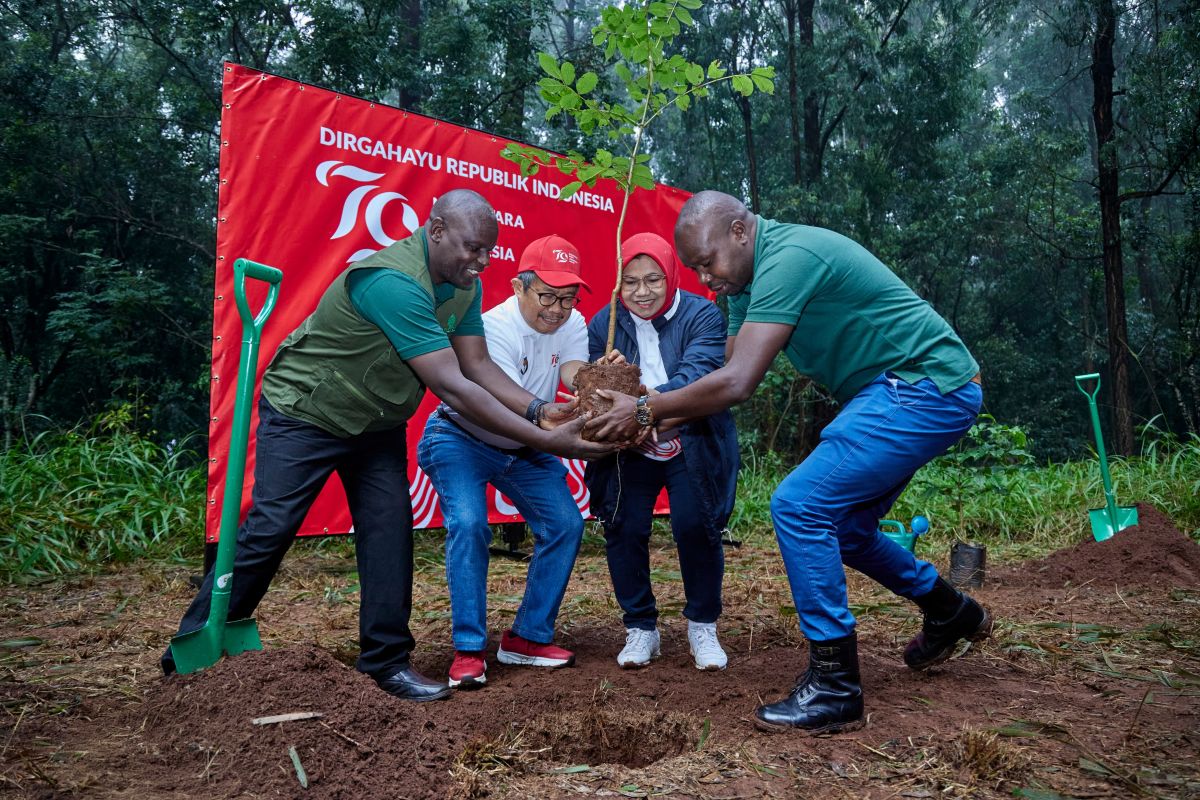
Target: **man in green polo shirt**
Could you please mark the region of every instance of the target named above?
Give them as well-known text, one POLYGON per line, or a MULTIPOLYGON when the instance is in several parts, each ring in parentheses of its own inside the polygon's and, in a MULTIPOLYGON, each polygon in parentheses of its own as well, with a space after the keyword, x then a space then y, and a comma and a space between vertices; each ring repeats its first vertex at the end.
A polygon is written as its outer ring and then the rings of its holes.
POLYGON ((675 230, 677 253, 711 291, 730 298, 726 366, 684 388, 636 400, 616 395, 613 411, 586 426, 601 438, 627 438, 643 426, 666 425, 716 413, 750 397, 781 350, 799 370, 829 388, 843 408, 823 431, 818 446, 777 488, 771 500, 772 517, 802 630, 809 642, 809 668, 785 700, 756 709, 756 726, 769 731, 799 729, 814 733, 848 730, 862 726, 863 703, 854 619, 848 607, 844 565, 848 565, 916 603, 924 615, 923 631, 905 648, 904 661, 918 671, 948 659, 961 639, 977 641, 989 635, 992 623, 984 608, 939 577, 935 567, 877 532, 878 524, 918 468, 951 447, 974 423, 982 402, 977 364, 950 325, 865 248, 842 235, 819 228, 781 223, 751 214, 739 200, 718 192, 704 191, 691 198, 681 211, 675 230))
MULTIPOLYGON (((513 382, 488 356, 481 316, 480 276, 499 233, 493 209, 479 193, 455 189, 436 201, 427 222, 417 233, 347 267, 327 288, 314 311, 280 346, 264 374, 251 511, 240 529, 228 611, 230 620, 249 617, 259 603, 311 505, 333 471, 341 477, 353 521, 361 593, 359 670, 372 676, 384 690, 400 698, 417 701, 442 699, 450 694, 448 685, 427 679, 411 667, 412 516, 407 475, 406 423, 429 388, 460 415, 481 427, 546 452, 577 458, 597 457, 613 449, 578 438, 582 420, 562 424, 572 411, 561 404, 547 405, 513 382)), ((180 634, 202 627, 208 617, 212 575, 211 570, 180 624, 180 634)), ((161 661, 168 675, 175 667, 169 646, 161 661)))

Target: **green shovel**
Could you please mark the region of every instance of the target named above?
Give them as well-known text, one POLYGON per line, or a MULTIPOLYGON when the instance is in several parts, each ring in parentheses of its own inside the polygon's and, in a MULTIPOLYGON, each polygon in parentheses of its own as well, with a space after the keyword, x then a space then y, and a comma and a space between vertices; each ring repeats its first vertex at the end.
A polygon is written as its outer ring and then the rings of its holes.
POLYGON ((262 645, 255 619, 251 618, 227 622, 227 618, 244 480, 252 402, 254 396, 261 331, 276 302, 282 272, 278 269, 244 259, 237 259, 234 264, 234 292, 243 330, 236 394, 220 523, 218 548, 214 564, 210 612, 206 624, 200 629, 176 636, 170 641, 177 672, 184 674, 195 672, 213 665, 225 654, 232 656, 251 650, 262 650, 262 645), (245 293, 246 277, 268 282, 268 296, 257 315, 252 314, 245 293))
POLYGON ((1104 541, 1124 529, 1138 524, 1138 513, 1136 507, 1121 507, 1117 506, 1107 459, 1101 428, 1096 399, 1100 386, 1100 376, 1096 373, 1074 377, 1078 388, 1088 399, 1095 436, 1106 501, 1106 507, 1089 511, 1092 532, 1096 541, 1104 541), (1095 388, 1089 393, 1084 387, 1084 382, 1095 380, 1095 388))

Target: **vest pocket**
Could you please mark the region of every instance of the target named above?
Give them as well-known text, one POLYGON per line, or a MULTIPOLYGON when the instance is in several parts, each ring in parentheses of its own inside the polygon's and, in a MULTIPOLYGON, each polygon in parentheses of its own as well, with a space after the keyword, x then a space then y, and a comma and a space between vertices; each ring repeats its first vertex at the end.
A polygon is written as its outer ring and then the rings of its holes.
POLYGON ((356 435, 363 432, 368 426, 383 416, 383 411, 374 404, 356 387, 337 370, 330 370, 309 395, 308 400, 316 414, 341 428, 349 435, 356 435))
POLYGON ((373 361, 364 374, 363 385, 371 393, 390 404, 396 406, 403 406, 407 403, 424 388, 415 374, 390 346, 386 351, 373 361))

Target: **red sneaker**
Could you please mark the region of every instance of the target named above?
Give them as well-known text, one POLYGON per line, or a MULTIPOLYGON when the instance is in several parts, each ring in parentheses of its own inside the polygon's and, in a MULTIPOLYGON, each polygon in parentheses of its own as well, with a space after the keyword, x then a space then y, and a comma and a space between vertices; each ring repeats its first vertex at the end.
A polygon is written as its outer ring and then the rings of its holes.
POLYGON ((450 687, 462 690, 470 690, 483 687, 486 683, 486 664, 483 651, 471 652, 456 651, 455 656, 449 671, 449 678, 448 683, 450 687))
POLYGON ((571 651, 549 644, 536 643, 525 639, 508 630, 503 635, 497 654, 498 661, 505 664, 557 668, 571 666, 575 663, 575 656, 571 651))

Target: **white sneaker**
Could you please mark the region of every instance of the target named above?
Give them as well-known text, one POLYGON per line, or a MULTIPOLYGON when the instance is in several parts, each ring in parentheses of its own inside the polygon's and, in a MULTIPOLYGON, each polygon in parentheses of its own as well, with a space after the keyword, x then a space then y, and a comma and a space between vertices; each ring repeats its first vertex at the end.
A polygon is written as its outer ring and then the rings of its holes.
POLYGON ((696 668, 700 670, 713 671, 725 669, 729 661, 717 638, 716 623, 699 623, 688 620, 688 637, 691 653, 694 659, 696 668))
POLYGON ((622 668, 629 669, 644 667, 648 665, 652 659, 659 657, 660 653, 660 636, 657 629, 646 630, 637 628, 626 628, 627 637, 625 645, 617 657, 617 662, 622 668))

